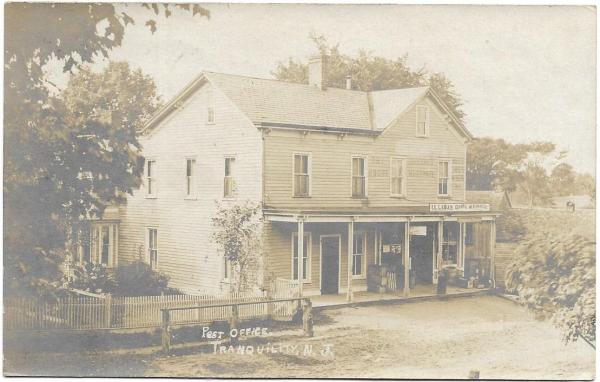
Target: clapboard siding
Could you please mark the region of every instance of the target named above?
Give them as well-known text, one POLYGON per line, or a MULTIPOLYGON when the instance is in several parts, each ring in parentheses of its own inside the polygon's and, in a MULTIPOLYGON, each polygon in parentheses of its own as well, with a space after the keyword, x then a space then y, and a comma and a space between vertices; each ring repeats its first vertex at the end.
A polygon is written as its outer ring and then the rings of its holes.
MULTIPOLYGON (((311 237, 310 259, 311 277, 310 282, 304 283, 304 290, 306 294, 320 294, 321 263, 320 242, 321 235, 341 235, 340 292, 346 290, 347 286, 348 259, 347 242, 348 225, 340 223, 308 223, 304 225, 305 233, 310 233, 311 237)), ((292 275, 292 235, 297 232, 297 223, 265 222, 264 248, 266 269, 268 275, 290 279, 292 275)), ((366 262, 367 266, 375 262, 375 234, 373 225, 363 224, 355 224, 355 232, 367 232, 366 245, 367 257, 366 262)), ((366 279, 354 279, 352 284, 355 291, 366 289, 366 279)))
POLYGON ((296 131, 285 131, 274 129, 265 137, 264 147, 265 151, 265 201, 269 207, 281 208, 290 207, 314 208, 319 207, 359 207, 363 206, 382 207, 425 204, 433 202, 453 200, 465 201, 465 165, 466 143, 442 117, 442 113, 429 98, 425 98, 405 112, 394 124, 376 138, 353 135, 344 136, 314 132, 306 134, 296 131), (312 154, 312 194, 310 198, 294 198, 292 194, 292 161, 294 152, 307 152, 312 154), (352 155, 363 155, 368 157, 368 202, 351 198, 351 159, 352 155), (389 166, 391 156, 405 157, 407 161, 407 182, 405 198, 395 198, 390 196, 389 166), (437 168, 439 159, 450 159, 452 164, 452 193, 450 198, 439 198, 437 194, 437 168), (425 138, 416 137, 416 105, 427 105, 430 109, 430 135, 425 138))
POLYGON ((158 231, 158 269, 171 277, 170 285, 188 292, 209 292, 219 290, 222 278, 222 262, 210 238, 212 227, 211 218, 216 210, 216 201, 223 199, 224 155, 236 155, 235 177, 238 188, 237 197, 224 203, 249 200, 261 201, 261 134, 235 106, 216 89, 212 89, 215 108, 215 124, 206 124, 206 115, 209 84, 206 84, 158 126, 153 133, 142 141, 144 157, 156 160, 158 190, 156 199, 147 199, 145 185, 135 192, 120 209, 121 217, 119 244, 119 265, 131 261, 141 253, 146 254, 146 227, 156 227, 158 231), (185 199, 185 157, 196 157, 196 200, 185 199))

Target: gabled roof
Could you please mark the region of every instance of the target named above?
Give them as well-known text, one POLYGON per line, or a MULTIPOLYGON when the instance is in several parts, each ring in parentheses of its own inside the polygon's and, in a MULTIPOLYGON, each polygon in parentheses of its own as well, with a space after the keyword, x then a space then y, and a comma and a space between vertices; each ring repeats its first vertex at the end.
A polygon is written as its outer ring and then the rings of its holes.
POLYGON ((203 72, 179 94, 159 111, 148 123, 144 130, 149 131, 155 126, 204 83, 208 81, 222 92, 257 126, 270 127, 286 127, 308 129, 330 130, 374 135, 378 135, 406 110, 429 93, 451 118, 460 133, 469 139, 471 135, 429 87, 423 87, 367 92, 334 88, 319 89, 312 86, 269 79, 263 79, 237 75, 209 72, 203 72))
POLYGON ((373 112, 374 129, 382 130, 389 126, 399 115, 413 104, 422 98, 428 91, 430 87, 414 87, 416 88, 397 89, 378 91, 374 91, 370 93, 373 112))
POLYGON ((268 123, 288 125, 320 126, 324 127, 372 130, 367 93, 356 91, 334 88, 329 88, 322 90, 312 86, 275 80, 261 79, 234 75, 205 72, 207 79, 217 87, 241 109, 253 123, 268 123))

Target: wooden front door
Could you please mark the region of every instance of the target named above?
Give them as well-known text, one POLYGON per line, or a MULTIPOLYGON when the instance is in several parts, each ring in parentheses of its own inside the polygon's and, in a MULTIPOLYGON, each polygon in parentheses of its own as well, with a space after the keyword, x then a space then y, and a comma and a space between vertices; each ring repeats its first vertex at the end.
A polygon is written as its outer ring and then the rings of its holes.
POLYGON ((332 236, 321 236, 321 294, 338 294, 339 290, 339 272, 340 250, 340 235, 336 235, 332 236))

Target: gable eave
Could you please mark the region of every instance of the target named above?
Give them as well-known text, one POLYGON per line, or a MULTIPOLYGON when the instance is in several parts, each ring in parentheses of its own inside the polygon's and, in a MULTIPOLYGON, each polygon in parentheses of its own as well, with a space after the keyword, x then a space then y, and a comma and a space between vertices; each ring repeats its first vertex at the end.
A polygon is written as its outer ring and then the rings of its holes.
POLYGON ((208 81, 204 74, 200 74, 166 104, 162 107, 153 115, 140 132, 141 135, 146 135, 154 131, 157 125, 165 119, 172 113, 178 109, 184 101, 185 101, 190 97, 204 84, 208 81))

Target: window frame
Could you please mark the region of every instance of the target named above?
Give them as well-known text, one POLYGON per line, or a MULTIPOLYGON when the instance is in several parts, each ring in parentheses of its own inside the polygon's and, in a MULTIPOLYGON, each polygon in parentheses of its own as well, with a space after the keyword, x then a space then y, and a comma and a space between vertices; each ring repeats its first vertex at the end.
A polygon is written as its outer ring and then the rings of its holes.
POLYGON ((430 109, 428 105, 417 105, 415 111, 416 109, 415 122, 416 126, 416 130, 415 133, 416 137, 429 137, 430 123, 430 109), (420 133, 419 126, 419 110, 422 110, 425 109, 425 123, 424 128, 425 126, 424 133, 422 134, 420 133))
MULTIPOLYGON (((89 258, 89 262, 93 264, 102 265, 108 268, 113 268, 117 266, 118 260, 118 223, 109 221, 103 221, 101 222, 93 223, 90 228, 89 258), (106 227, 106 237, 108 237, 108 242, 107 246, 108 250, 108 256, 106 264, 102 262, 102 255, 104 244, 102 240, 105 237, 103 230, 106 227)), ((84 253, 78 261, 84 262, 83 256, 88 257, 84 253)))
POLYGON ((312 195, 312 152, 293 152, 292 155, 292 197, 297 198, 310 198, 312 195), (307 156, 307 174, 298 174, 301 175, 306 175, 308 178, 308 187, 306 195, 297 195, 295 191, 296 191, 296 177, 295 164, 296 156, 307 156))
POLYGON ((367 155, 353 154, 351 157, 351 164, 350 168, 351 180, 351 194, 350 192, 351 198, 358 199, 364 199, 368 198, 368 159, 367 155), (354 195, 354 179, 355 177, 353 169, 354 169, 354 159, 362 159, 364 164, 363 169, 364 167, 364 176, 363 174, 364 182, 364 195, 354 195))
POLYGON ((212 89, 208 89, 207 92, 207 96, 206 117, 206 124, 209 125, 214 125, 216 122, 215 114, 215 109, 214 94, 212 89))
POLYGON ((145 158, 144 173, 144 178, 146 182, 145 187, 145 198, 152 199, 157 198, 157 186, 158 182, 157 169, 157 160, 151 157, 145 158), (150 166, 150 164, 151 163, 154 165, 150 166))
POLYGON ((452 197, 452 159, 440 158, 437 162, 437 193, 438 197, 447 198, 452 197), (448 164, 447 176, 445 179, 447 180, 446 188, 447 194, 440 193, 440 181, 444 178, 440 177, 440 171, 442 162, 448 164))
POLYGON ((402 198, 406 197, 406 192, 407 186, 406 188, 407 178, 407 157, 393 156, 389 158, 390 160, 389 172, 390 196, 395 197, 402 197, 402 198), (393 192, 393 174, 392 170, 393 166, 392 165, 395 159, 401 161, 402 174, 401 181, 402 181, 401 186, 401 193, 398 194, 393 192))
POLYGON ((452 267, 459 268, 459 257, 461 256, 460 249, 461 233, 460 226, 458 222, 442 222, 442 241, 441 245, 442 249, 442 267, 452 267), (448 247, 448 251, 450 251, 450 247, 455 247, 456 253, 455 262, 453 263, 447 262, 443 259, 444 247, 448 247), (458 232, 455 240, 450 240, 448 234, 448 240, 445 232, 449 232, 450 230, 446 230, 446 224, 457 224, 459 225, 457 230, 458 232))
POLYGON ((159 256, 158 227, 153 226, 146 227, 146 261, 152 270, 157 270, 158 268, 159 260, 158 262, 159 256), (153 230, 155 233, 155 247, 151 248, 150 243, 151 233, 153 230), (156 254, 155 257, 154 266, 153 268, 152 255, 151 250, 154 250, 156 254))
POLYGON ((184 186, 184 199, 189 200, 196 200, 197 198, 196 172, 197 168, 197 160, 195 156, 189 156, 185 157, 184 166, 185 173, 184 186), (188 162, 192 161, 191 171, 191 175, 188 175, 188 162))
MULTIPOLYGON (((304 248, 303 254, 307 259, 306 264, 306 268, 302 268, 306 273, 306 278, 301 281, 305 284, 311 283, 311 275, 312 241, 312 232, 305 231, 303 236, 308 237, 307 242, 307 248, 304 248)), ((295 243, 297 242, 298 232, 292 232, 291 241, 291 280, 298 280, 294 278, 294 270, 297 263, 297 257, 295 254, 295 243)))
POLYGON ((234 155, 224 155, 223 180, 223 199, 231 199, 235 198, 237 194, 236 190, 235 171, 235 165, 237 162, 237 157, 234 155), (226 194, 227 186, 226 188, 227 178, 231 179, 231 194, 226 194), (230 163, 230 176, 226 175, 227 173, 227 161, 233 159, 233 167, 230 163))
POLYGON ((227 283, 231 281, 231 273, 232 271, 231 262, 226 256, 222 256, 222 268, 221 266, 222 272, 222 281, 227 283))
POLYGON ((367 248, 367 231, 355 231, 353 234, 353 243, 352 264, 351 269, 352 279, 366 279, 366 270, 367 248), (355 274, 355 258, 357 255, 361 255, 361 274, 355 274), (358 236, 362 236, 362 253, 356 253, 356 247, 355 242, 358 236))

